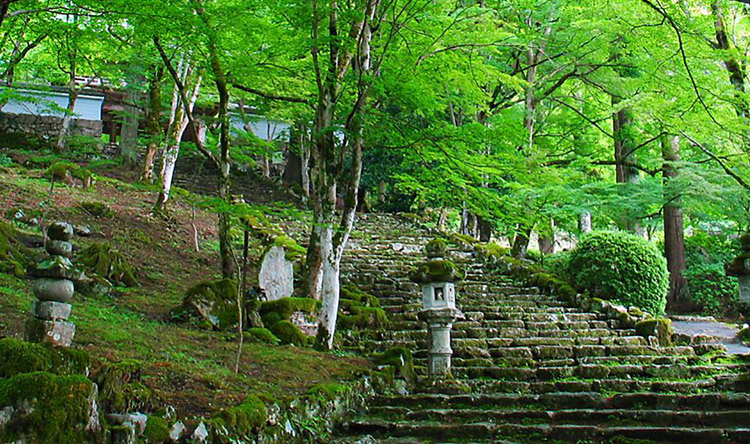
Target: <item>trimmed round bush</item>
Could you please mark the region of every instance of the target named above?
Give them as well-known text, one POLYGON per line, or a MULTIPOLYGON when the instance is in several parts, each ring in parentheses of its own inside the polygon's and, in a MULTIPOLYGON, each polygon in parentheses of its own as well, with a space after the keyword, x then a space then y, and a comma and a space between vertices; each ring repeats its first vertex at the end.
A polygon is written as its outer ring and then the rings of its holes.
POLYGON ((737 309, 737 304, 739 299, 737 278, 725 275, 724 267, 720 264, 699 264, 688 267, 684 276, 688 279, 691 298, 703 315, 727 316, 737 309))
POLYGON ((669 280, 666 260, 655 245, 642 238, 626 232, 595 232, 584 237, 570 256, 569 273, 575 284, 588 290, 596 297, 618 301, 627 306, 635 306, 658 316, 664 313, 669 280))

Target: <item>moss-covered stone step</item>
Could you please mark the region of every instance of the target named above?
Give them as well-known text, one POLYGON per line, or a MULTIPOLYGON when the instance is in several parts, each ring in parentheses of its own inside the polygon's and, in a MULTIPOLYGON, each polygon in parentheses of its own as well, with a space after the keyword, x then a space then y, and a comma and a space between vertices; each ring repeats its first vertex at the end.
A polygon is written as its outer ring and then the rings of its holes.
POLYGON ((474 393, 532 393, 537 394, 563 392, 573 392, 626 393, 632 392, 679 393, 689 394, 704 391, 717 391, 717 379, 711 378, 690 380, 642 380, 626 379, 578 380, 574 379, 558 381, 535 381, 484 379, 470 379, 462 381, 469 386, 474 393))
POLYGON ((436 421, 446 424, 458 424, 470 422, 486 421, 495 423, 523 421, 527 423, 537 422, 547 424, 596 424, 600 426, 609 425, 639 424, 657 426, 701 427, 708 425, 712 427, 732 427, 745 421, 750 414, 750 408, 745 410, 737 409, 718 411, 659 409, 619 409, 615 408, 589 409, 549 409, 532 406, 514 405, 501 405, 488 408, 467 408, 463 407, 451 409, 422 407, 417 409, 402 407, 384 406, 372 408, 367 415, 374 418, 416 421, 436 421))
POLYGON ((403 396, 378 396, 372 401, 373 406, 407 407, 411 409, 426 408, 441 408, 445 409, 464 408, 491 408, 499 406, 508 406, 509 408, 532 407, 543 409, 604 409, 608 408, 621 409, 662 409, 718 411, 723 410, 750 410, 750 394, 725 393, 677 394, 668 394, 641 392, 610 395, 594 392, 573 393, 522 394, 512 393, 490 394, 442 394, 420 393, 403 396))
POLYGON ((455 365, 452 370, 455 377, 468 379, 491 378, 506 380, 531 381, 545 381, 578 378, 582 380, 631 379, 647 379, 676 380, 702 378, 711 375, 734 374, 741 370, 733 366, 711 365, 700 366, 680 365, 647 366, 635 365, 605 366, 599 365, 544 366, 536 367, 484 366, 463 366, 455 365))
POLYGON ((569 424, 496 424, 489 422, 478 422, 462 424, 444 424, 432 421, 398 421, 380 420, 376 418, 354 420, 348 428, 356 433, 371 433, 376 435, 433 437, 439 439, 460 437, 465 439, 512 438, 538 440, 549 439, 575 443, 587 439, 600 441, 618 437, 636 439, 649 439, 666 444, 688 443, 695 444, 720 444, 750 441, 750 429, 742 429, 710 427, 649 426, 645 425, 631 426, 604 426, 569 424))

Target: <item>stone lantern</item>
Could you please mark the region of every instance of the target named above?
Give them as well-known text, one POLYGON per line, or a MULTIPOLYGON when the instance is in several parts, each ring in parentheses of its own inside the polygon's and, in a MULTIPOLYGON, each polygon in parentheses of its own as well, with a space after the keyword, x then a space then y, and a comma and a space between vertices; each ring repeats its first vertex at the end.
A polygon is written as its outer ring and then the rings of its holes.
POLYGON ((730 263, 726 267, 726 271, 727 275, 737 277, 739 282, 739 304, 740 310, 745 317, 750 317, 750 233, 745 233, 740 238, 741 253, 730 263))
POLYGON ((456 297, 455 282, 463 277, 453 262, 445 258, 446 254, 446 246, 441 240, 432 240, 426 247, 427 261, 421 264, 412 276, 412 280, 422 285, 422 309, 419 313, 419 318, 427 323, 428 329, 428 376, 433 379, 439 379, 450 375, 452 350, 451 345, 451 330, 454 322, 458 319, 462 319, 463 315, 460 310, 456 308, 456 297))

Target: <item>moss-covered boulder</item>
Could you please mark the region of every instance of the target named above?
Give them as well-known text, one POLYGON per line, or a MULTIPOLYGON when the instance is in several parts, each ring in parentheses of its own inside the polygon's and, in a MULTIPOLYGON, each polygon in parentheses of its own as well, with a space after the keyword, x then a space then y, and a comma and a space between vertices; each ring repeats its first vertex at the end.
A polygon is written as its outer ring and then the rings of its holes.
POLYGON ((664 346, 672 346, 672 337, 674 333, 674 330, 670 319, 664 318, 659 318, 657 319, 649 319, 637 322, 634 327, 637 334, 646 338, 653 337, 657 338, 659 345, 664 346))
POLYGON ((43 372, 18 374, 8 379, 0 380, 0 410, 3 414, 0 423, 0 442, 5 443, 48 444, 101 442, 101 430, 97 405, 97 388, 91 381, 82 375, 66 376, 43 372))
POLYGON ((216 416, 219 421, 237 435, 244 436, 249 436, 254 432, 256 432, 264 427, 268 420, 268 414, 266 406, 261 399, 254 395, 251 395, 246 398, 239 405, 222 410, 216 416))
POLYGON ((48 167, 43 174, 43 177, 51 181, 53 185, 57 182, 62 182, 70 185, 74 184, 76 179, 80 181, 82 186, 86 188, 92 184, 93 176, 90 170, 77 164, 69 162, 56 162, 48 167))
POLYGON ((373 358, 374 363, 379 366, 386 366, 394 368, 394 376, 404 380, 411 386, 415 385, 417 381, 413 358, 411 351, 404 347, 394 347, 380 354, 376 354, 373 358))
POLYGON ((78 207, 82 210, 87 214, 96 218, 109 217, 114 213, 105 203, 97 201, 87 201, 79 204, 78 207))
POLYGON ((170 428, 167 420, 161 417, 152 415, 148 417, 145 430, 143 434, 143 438, 146 444, 161 444, 170 441, 170 428))
POLYGON ((218 330, 226 330, 236 327, 239 321, 237 303, 237 281, 229 279, 202 282, 190 288, 187 292, 186 296, 181 305, 172 311, 172 318, 179 322, 192 322, 201 327, 218 330))
POLYGON ((337 320, 337 328, 341 330, 360 329, 375 329, 385 327, 388 321, 386 313, 380 306, 378 298, 361 290, 354 283, 349 283, 341 288, 340 310, 337 320))
POLYGON ((96 382, 100 389, 99 399, 102 409, 109 413, 123 413, 147 410, 152 404, 152 392, 142 381, 143 362, 135 360, 122 360, 124 361, 106 363, 92 375, 92 379, 96 382))
POLYGON ((0 342, 0 355, 2 359, 0 365, 0 378, 8 378, 21 373, 41 372, 50 372, 62 375, 88 375, 92 362, 89 352, 73 348, 65 348, 53 347, 48 344, 32 343, 23 341, 13 338, 2 338, 0 342))
POLYGON ((305 298, 289 297, 271 301, 262 302, 260 309, 260 314, 264 325, 268 328, 278 322, 284 320, 290 320, 292 316, 295 312, 299 312, 311 314, 316 314, 321 305, 320 301, 310 298, 305 298))
POLYGON ((133 272, 132 268, 127 260, 122 253, 115 249, 107 242, 101 243, 94 243, 82 250, 79 256, 79 262, 98 275, 105 278, 114 285, 119 285, 129 287, 134 287, 138 284, 133 272))
POLYGON ((265 328, 250 328, 244 332, 245 336, 245 341, 252 343, 261 343, 271 345, 278 345, 280 341, 271 331, 265 328))
POLYGON ((290 345, 304 346, 308 344, 308 338, 297 325, 287 320, 283 320, 277 322, 270 327, 270 331, 277 337, 282 345, 290 345))
POLYGON ((28 256, 25 252, 25 247, 21 245, 18 239, 16 230, 10 225, 4 222, 0 222, 0 272, 12 274, 19 278, 24 276, 26 265, 29 263, 28 256))

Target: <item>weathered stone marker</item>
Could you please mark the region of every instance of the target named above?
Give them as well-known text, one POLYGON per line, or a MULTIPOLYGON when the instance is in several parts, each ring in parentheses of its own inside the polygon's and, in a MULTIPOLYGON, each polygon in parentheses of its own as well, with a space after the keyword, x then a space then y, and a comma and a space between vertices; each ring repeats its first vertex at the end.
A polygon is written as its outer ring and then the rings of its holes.
POLYGON ((265 255, 262 262, 259 274, 259 286, 263 290, 268 301, 277 300, 286 297, 292 296, 294 289, 294 264, 286 258, 286 250, 282 247, 272 246, 265 255))
POLYGON ((69 223, 57 222, 48 227, 47 233, 48 239, 45 246, 50 258, 30 268, 29 275, 35 278, 33 289, 34 294, 38 300, 32 303, 31 317, 27 320, 25 335, 27 341, 50 343, 56 346, 67 347, 71 345, 75 332, 75 325, 67 320, 71 313, 72 309, 70 302, 74 293, 74 285, 73 280, 78 278, 80 273, 76 270, 71 261, 73 228, 69 223))
POLYGON ((452 350, 451 345, 451 331, 454 321, 463 318, 463 314, 456 306, 456 293, 454 281, 462 279, 460 273, 453 262, 445 258, 446 252, 446 246, 442 241, 437 240, 429 242, 426 248, 428 260, 419 266, 418 270, 412 276, 412 280, 422 285, 422 302, 423 308, 418 314, 420 319, 427 323, 428 329, 428 376, 432 379, 440 379, 450 375, 452 350))

